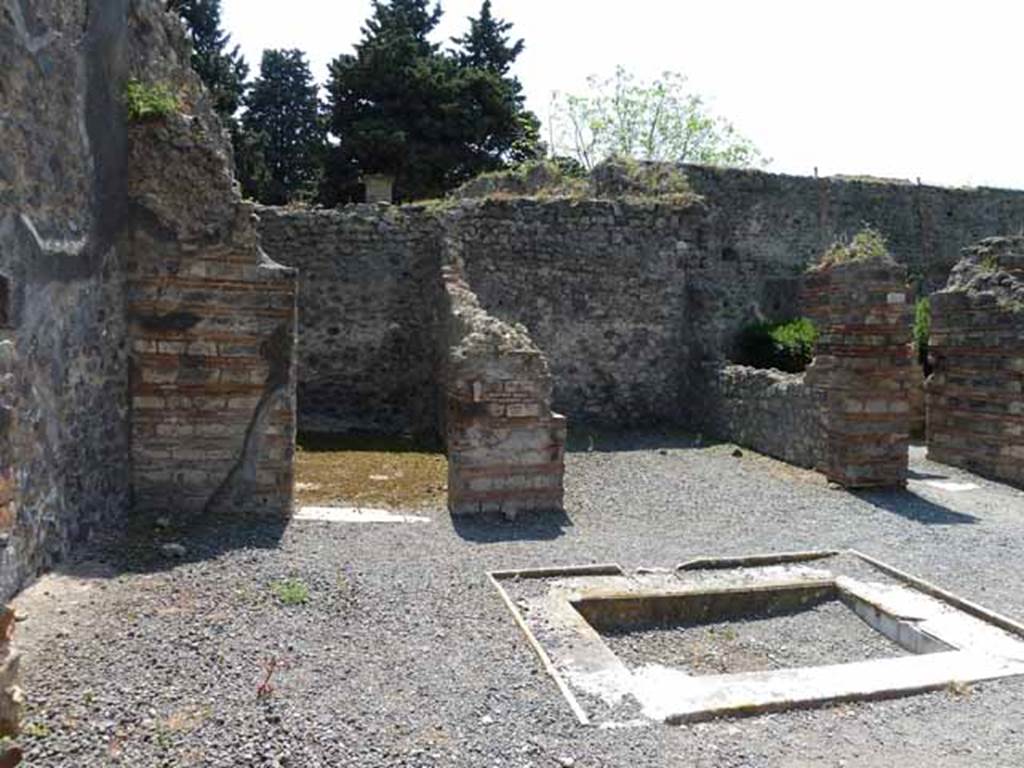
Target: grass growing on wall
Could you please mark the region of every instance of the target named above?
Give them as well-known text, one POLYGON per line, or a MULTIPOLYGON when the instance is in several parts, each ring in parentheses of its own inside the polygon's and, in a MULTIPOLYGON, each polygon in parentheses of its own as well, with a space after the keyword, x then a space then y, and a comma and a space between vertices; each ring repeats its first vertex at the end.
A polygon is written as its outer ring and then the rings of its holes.
POLYGON ((757 323, 748 326, 741 332, 738 343, 738 363, 758 368, 773 368, 787 372, 796 373, 804 371, 813 359, 815 345, 818 338, 818 332, 812 321, 806 317, 780 323, 757 323))
POLYGON ((168 85, 159 83, 145 84, 135 80, 130 80, 125 84, 124 95, 124 101, 129 122, 142 122, 159 119, 178 111, 180 107, 179 99, 168 85))

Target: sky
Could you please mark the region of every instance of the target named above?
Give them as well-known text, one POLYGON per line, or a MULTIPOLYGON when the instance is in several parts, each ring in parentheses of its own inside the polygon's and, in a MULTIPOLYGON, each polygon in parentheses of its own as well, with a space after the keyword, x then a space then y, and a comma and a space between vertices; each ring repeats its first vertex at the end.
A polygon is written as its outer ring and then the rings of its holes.
MULTIPOLYGON (((1024 59, 1021 55, 1024 2, 1014 0, 632 0, 492 0, 495 14, 514 23, 513 34, 524 39, 527 47, 513 69, 525 87, 528 107, 545 121, 554 91, 583 92, 588 75, 610 76, 618 64, 645 80, 669 70, 687 75, 692 90, 704 96, 714 113, 728 119, 772 160, 768 170, 805 175, 853 174, 910 179, 935 184, 1024 188, 1024 59)), ((352 49, 371 10, 371 0, 222 0, 223 24, 256 72, 263 48, 299 48, 307 53, 317 79, 325 81, 329 60, 352 49)), ((467 16, 477 14, 481 0, 441 0, 445 14, 436 35, 439 41, 465 33, 467 16)))

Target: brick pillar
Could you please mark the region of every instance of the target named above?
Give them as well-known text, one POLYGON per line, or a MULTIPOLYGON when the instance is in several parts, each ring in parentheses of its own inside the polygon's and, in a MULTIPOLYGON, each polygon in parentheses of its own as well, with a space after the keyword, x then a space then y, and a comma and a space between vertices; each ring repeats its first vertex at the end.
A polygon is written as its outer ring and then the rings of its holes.
POLYGON ((889 486, 905 486, 908 466, 910 391, 912 370, 911 337, 911 308, 908 301, 906 268, 887 259, 878 258, 825 265, 812 269, 805 278, 803 304, 821 332, 815 358, 807 373, 806 383, 822 391, 825 450, 819 468, 832 481, 849 488, 889 486))
POLYGON ((132 452, 130 468, 135 508, 142 512, 190 516, 202 514, 263 512, 284 517, 291 514, 294 475, 295 405, 296 272, 272 262, 260 248, 252 205, 240 200, 230 174, 229 153, 211 113, 206 115, 212 128, 201 130, 195 119, 173 114, 161 120, 131 125, 129 132, 128 192, 133 213, 118 245, 126 266, 128 335, 131 346, 132 452))
POLYGON ((931 459, 970 470, 989 477, 1024 486, 1024 238, 991 238, 965 250, 965 257, 954 271, 947 288, 931 296, 932 322, 929 349, 934 368, 927 389, 928 427, 928 454, 931 459))
POLYGON ((445 268, 446 319, 441 378, 445 405, 444 428, 449 464, 448 505, 453 516, 499 511, 510 518, 523 511, 562 511, 563 505, 564 448, 567 430, 565 417, 551 412, 552 381, 545 357, 521 327, 511 326, 487 315, 455 270, 445 268))

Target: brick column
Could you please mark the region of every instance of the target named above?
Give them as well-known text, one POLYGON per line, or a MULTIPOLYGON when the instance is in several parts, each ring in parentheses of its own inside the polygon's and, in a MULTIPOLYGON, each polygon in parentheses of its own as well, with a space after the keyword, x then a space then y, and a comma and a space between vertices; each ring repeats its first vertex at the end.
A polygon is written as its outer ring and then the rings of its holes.
POLYGON ((819 468, 832 481, 849 488, 906 485, 910 422, 911 330, 911 310, 907 293, 906 268, 887 259, 878 258, 824 265, 812 269, 805 278, 803 302, 807 312, 821 331, 815 359, 807 371, 806 382, 822 392, 825 450, 819 468))
POLYGON ((552 381, 545 357, 522 328, 501 322, 482 311, 475 296, 452 268, 444 269, 446 315, 441 377, 444 390, 444 430, 449 463, 448 504, 453 516, 499 511, 510 518, 523 511, 561 511, 563 506, 564 445, 566 440, 566 418, 551 412, 552 381))
POLYGON ((965 257, 955 270, 946 289, 931 296, 932 324, 929 348, 934 367, 927 389, 929 458, 1019 485, 1024 485, 1024 238, 991 238, 965 251, 965 257))
POLYGON ((230 173, 229 148, 220 143, 219 129, 199 130, 193 119, 174 114, 160 120, 132 125, 129 130, 128 190, 132 213, 120 240, 127 276, 127 312, 131 373, 131 473, 135 508, 142 512, 189 516, 227 512, 290 516, 293 496, 295 427, 296 272, 272 262, 260 248, 252 205, 239 199, 230 173))

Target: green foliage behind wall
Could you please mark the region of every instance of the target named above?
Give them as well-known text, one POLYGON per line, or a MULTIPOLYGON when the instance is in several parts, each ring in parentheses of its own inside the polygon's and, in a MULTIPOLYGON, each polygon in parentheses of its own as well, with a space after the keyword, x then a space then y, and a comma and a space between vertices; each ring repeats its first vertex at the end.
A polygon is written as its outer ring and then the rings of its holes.
POLYGON ((818 338, 818 331, 811 320, 805 317, 781 323, 758 323, 747 326, 741 333, 737 345, 737 362, 757 368, 772 368, 793 373, 803 372, 813 359, 815 345, 818 338))

